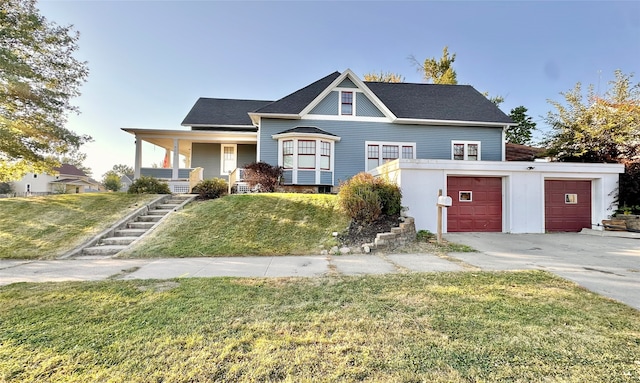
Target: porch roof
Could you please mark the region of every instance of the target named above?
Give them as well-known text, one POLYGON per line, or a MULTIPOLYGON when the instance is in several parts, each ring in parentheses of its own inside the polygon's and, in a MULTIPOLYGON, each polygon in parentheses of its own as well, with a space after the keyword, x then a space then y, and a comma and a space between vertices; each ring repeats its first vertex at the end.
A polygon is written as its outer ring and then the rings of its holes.
POLYGON ((217 131, 207 131, 199 130, 195 131, 187 130, 172 130, 156 129, 134 128, 122 128, 122 130, 135 136, 144 141, 169 150, 173 150, 173 139, 179 139, 179 154, 187 156, 191 154, 191 143, 238 143, 257 144, 257 132, 239 132, 217 131))

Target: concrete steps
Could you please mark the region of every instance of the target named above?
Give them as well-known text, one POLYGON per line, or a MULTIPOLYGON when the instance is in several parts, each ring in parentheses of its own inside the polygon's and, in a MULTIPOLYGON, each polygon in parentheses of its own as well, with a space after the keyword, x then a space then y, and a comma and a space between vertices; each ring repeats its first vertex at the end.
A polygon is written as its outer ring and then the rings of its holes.
POLYGON ((163 218, 175 211, 180 207, 188 200, 193 198, 193 196, 187 195, 173 195, 168 199, 132 217, 120 228, 113 230, 111 234, 100 239, 94 246, 86 247, 77 255, 73 258, 92 259, 111 258, 127 248, 135 241, 146 234, 150 230, 160 223, 163 218))

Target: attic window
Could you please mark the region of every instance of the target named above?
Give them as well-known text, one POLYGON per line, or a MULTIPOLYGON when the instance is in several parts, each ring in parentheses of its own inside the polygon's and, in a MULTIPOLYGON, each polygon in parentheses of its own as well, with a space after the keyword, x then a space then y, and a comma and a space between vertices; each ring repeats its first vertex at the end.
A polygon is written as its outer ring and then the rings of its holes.
POLYGON ((341 94, 341 115, 352 115, 353 113, 353 92, 347 91, 342 91, 341 94))

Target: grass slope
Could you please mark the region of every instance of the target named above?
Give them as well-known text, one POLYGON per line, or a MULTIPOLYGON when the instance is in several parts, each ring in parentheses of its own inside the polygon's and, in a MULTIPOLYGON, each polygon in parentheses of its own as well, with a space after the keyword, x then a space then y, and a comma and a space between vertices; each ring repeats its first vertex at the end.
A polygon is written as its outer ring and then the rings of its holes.
POLYGON ((130 257, 175 257, 249 255, 277 255, 318 253, 321 247, 330 247, 334 242, 331 232, 344 230, 348 224, 348 218, 337 208, 337 197, 333 195, 272 193, 268 194, 233 195, 214 200, 193 203, 167 219, 164 224, 123 256, 130 257))
POLYGON ((239 278, 181 279, 170 281, 114 281, 79 283, 17 284, 0 288, 0 381, 31 382, 149 382, 153 381, 180 382, 473 382, 488 381, 636 382, 640 380, 640 312, 601 297, 542 271, 507 273, 439 273, 309 279, 243 279, 239 278))
POLYGON ((89 193, 85 194, 58 195, 39 197, 0 199, 0 259, 50 259, 63 254, 110 226, 128 213, 137 209, 157 196, 120 193, 89 193))

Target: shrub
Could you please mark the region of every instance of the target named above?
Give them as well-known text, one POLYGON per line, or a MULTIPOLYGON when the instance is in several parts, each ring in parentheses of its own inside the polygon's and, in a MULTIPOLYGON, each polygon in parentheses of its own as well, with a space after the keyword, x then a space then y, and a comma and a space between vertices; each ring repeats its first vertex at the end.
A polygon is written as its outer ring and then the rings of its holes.
POLYGON ((258 191, 263 192, 274 192, 276 187, 280 184, 283 170, 281 167, 271 165, 264 162, 254 162, 244 166, 244 178, 251 189, 257 188, 258 191))
POLYGON ((200 199, 213 199, 221 197, 227 194, 228 190, 228 184, 226 180, 219 178, 214 178, 200 181, 197 185, 193 187, 192 192, 198 194, 200 199))
POLYGON ((135 194, 172 194, 167 183, 159 181, 159 180, 153 177, 147 176, 142 176, 135 180, 128 189, 128 193, 135 194))
POLYGON ((0 182, 0 194, 10 194, 14 192, 13 187, 14 186, 10 183, 4 182, 0 182))
POLYGON ((352 220, 361 223, 370 223, 375 221, 382 215, 393 216, 400 213, 401 205, 401 192, 398 186, 383 178, 376 178, 368 173, 363 172, 355 175, 349 180, 341 185, 340 191, 338 195, 338 200, 341 207, 352 220))
POLYGON ((620 212, 623 213, 626 207, 631 213, 640 213, 640 162, 633 162, 625 164, 625 173, 620 175, 619 180, 618 201, 620 208, 620 212))
POLYGON ((419 230, 416 234, 416 240, 419 242, 428 242, 436 236, 428 230, 419 230))

